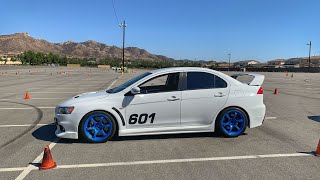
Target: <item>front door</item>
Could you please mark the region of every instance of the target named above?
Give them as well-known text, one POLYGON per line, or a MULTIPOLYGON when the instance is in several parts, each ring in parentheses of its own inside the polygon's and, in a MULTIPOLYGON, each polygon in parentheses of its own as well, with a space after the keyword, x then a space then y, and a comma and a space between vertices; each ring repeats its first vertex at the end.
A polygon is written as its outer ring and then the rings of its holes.
POLYGON ((150 79, 143 83, 138 86, 140 89, 140 94, 129 96, 126 97, 126 105, 125 109, 126 115, 125 117, 126 121, 126 125, 128 129, 139 128, 149 128, 172 127, 180 127, 180 115, 181 95, 181 91, 179 91, 179 73, 170 73, 168 74, 160 75, 150 79))

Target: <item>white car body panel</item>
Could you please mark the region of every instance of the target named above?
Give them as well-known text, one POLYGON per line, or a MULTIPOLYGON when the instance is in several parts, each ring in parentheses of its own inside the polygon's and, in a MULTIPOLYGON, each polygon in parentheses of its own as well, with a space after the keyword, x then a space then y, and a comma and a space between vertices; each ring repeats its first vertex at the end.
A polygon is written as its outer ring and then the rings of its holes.
POLYGON ((169 92, 154 94, 140 94, 133 96, 128 96, 125 98, 127 103, 126 108, 126 114, 125 112, 126 120, 132 114, 140 114, 144 113, 148 114, 157 113, 157 120, 153 123, 138 124, 132 125, 128 123, 127 126, 128 129, 152 128, 163 127, 175 127, 180 126, 180 100, 174 101, 169 101, 167 100, 173 96, 177 98, 181 99, 181 91, 174 92, 169 92))
POLYGON ((246 112, 249 118, 249 127, 252 128, 262 125, 264 119, 266 108, 263 102, 263 95, 257 95, 257 92, 264 79, 264 75, 250 74, 256 77, 252 85, 244 84, 227 75, 217 71, 201 68, 184 67, 182 68, 169 68, 150 71, 151 74, 143 78, 117 93, 111 94, 106 92, 106 90, 81 94, 74 97, 58 105, 57 108, 62 107, 74 106, 75 108, 71 114, 59 114, 56 109, 55 118, 58 125, 63 126, 64 132, 58 127, 55 133, 57 137, 64 138, 78 139, 78 127, 81 120, 87 113, 98 110, 106 111, 112 115, 117 121, 118 135, 123 136, 156 134, 190 133, 195 132, 213 132, 215 128, 215 121, 220 112, 227 107, 239 107, 246 112), (160 75, 175 72, 207 72, 215 75, 227 82, 227 88, 222 88, 199 90, 190 90, 166 92, 149 94, 137 94, 133 96, 125 96, 132 88, 152 78, 160 75), (142 114, 147 114, 156 113, 156 118, 153 123, 136 124, 134 125, 127 123, 131 114, 142 114))

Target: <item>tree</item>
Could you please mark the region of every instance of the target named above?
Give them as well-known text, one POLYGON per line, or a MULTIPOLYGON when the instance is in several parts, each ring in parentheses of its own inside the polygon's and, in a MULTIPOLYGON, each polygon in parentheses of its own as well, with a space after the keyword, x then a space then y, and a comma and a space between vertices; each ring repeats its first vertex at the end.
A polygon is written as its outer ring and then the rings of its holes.
POLYGON ((13 62, 15 62, 17 59, 14 57, 13 56, 10 60, 13 62))

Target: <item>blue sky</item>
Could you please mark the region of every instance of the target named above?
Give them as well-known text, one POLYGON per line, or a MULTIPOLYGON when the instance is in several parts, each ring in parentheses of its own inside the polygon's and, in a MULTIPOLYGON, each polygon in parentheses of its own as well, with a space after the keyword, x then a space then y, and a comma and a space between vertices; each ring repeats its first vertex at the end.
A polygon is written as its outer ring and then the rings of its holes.
MULTIPOLYGON (((143 48, 153 53, 165 55, 177 59, 187 59, 227 60, 227 54, 232 53, 232 61, 255 59, 263 61, 279 58, 299 57, 308 55, 308 48, 306 44, 311 40, 313 44, 312 55, 320 55, 320 0, 314 0, 180 0, 113 0, 119 21, 126 20, 128 25, 126 31, 126 46, 134 46, 143 48)), ((9 34, 17 32, 28 32, 34 37, 44 39, 53 42, 94 40, 111 45, 121 46, 121 30, 116 19, 112 6, 112 0, 0 0, 0 34, 9 34)))

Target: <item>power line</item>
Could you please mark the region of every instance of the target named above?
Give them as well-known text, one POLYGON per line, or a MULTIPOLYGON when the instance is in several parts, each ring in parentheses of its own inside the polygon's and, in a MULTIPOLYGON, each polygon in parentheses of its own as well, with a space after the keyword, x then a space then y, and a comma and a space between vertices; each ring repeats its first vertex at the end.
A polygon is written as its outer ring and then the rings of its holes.
POLYGON ((120 24, 116 11, 114 4, 114 0, 110 0, 112 1, 113 11, 114 9, 114 14, 116 18, 117 22, 117 24, 120 24))

